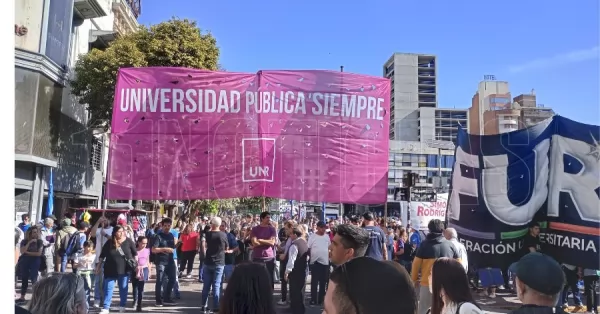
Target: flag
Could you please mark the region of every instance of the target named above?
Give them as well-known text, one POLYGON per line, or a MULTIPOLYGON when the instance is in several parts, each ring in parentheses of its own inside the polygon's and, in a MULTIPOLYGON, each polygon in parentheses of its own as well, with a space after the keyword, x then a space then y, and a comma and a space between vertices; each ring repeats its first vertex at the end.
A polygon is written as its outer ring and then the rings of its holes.
POLYGON ((50 168, 49 179, 48 193, 48 197, 46 213, 45 217, 49 217, 53 212, 53 200, 54 196, 53 185, 53 168, 50 168))

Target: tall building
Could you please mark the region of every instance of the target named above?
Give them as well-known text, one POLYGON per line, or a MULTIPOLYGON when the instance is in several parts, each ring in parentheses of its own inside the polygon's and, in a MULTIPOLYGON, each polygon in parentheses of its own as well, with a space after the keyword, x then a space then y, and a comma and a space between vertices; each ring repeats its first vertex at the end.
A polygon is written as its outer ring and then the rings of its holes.
MULTIPOLYGON (((429 139, 433 137, 433 130, 419 127, 421 108, 430 108, 433 110, 429 113, 434 113, 433 109, 437 108, 438 101, 437 94, 437 60, 435 55, 404 53, 394 53, 383 66, 383 75, 391 80, 390 139, 405 141, 420 141, 420 138, 424 138, 429 139), (423 132, 428 134, 420 134, 423 132)), ((434 123, 433 119, 423 123, 429 125, 433 128, 434 123)))
POLYGON ((479 84, 478 89, 472 99, 472 105, 469 111, 469 132, 473 134, 490 135, 504 133, 513 131, 531 126, 541 122, 553 116, 555 112, 550 108, 537 103, 535 92, 533 89, 530 94, 522 94, 512 98, 510 92, 509 83, 505 81, 496 81, 494 76, 488 74, 479 84))
POLYGON ((479 134, 484 135, 504 133, 519 129, 521 111, 520 113, 519 105, 515 106, 512 101, 508 82, 504 81, 496 81, 493 76, 486 76, 485 80, 480 82, 477 91, 472 99, 472 105, 469 111, 469 132, 472 134, 479 134))
POLYGON ((15 204, 17 214, 29 213, 33 221, 39 218, 47 200, 49 169, 53 168, 54 208, 58 215, 70 207, 98 206, 102 194, 103 172, 102 164, 104 135, 94 133, 88 127, 88 112, 71 96, 68 81, 73 75, 72 69, 79 55, 87 53, 91 48, 102 49, 118 34, 135 30, 138 26, 137 18, 140 13, 140 0, 76 0, 54 1, 20 0, 15 2, 15 204))
POLYGON ((532 90, 530 94, 522 94, 516 97, 512 100, 520 105, 521 115, 521 120, 525 127, 532 126, 545 120, 552 117, 555 114, 552 108, 547 107, 542 104, 537 104, 535 90, 532 90))

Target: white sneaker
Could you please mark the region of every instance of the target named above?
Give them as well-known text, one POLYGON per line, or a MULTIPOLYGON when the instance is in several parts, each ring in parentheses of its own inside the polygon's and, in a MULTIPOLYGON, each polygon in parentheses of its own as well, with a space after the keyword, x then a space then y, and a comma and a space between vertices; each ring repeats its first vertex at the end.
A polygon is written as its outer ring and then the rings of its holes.
POLYGON ((276 303, 279 305, 285 305, 288 303, 285 301, 281 300, 276 303))
POLYGON ((102 309, 100 312, 100 314, 108 314, 109 312, 110 311, 106 309, 102 309))
POLYGON ((125 308, 126 307, 119 307, 119 311, 120 313, 124 313, 126 311, 125 308))
POLYGON ((496 293, 494 292, 495 293, 490 293, 489 296, 489 298, 496 298, 496 293))
POLYGON ((94 309, 95 308, 99 308, 100 306, 100 305, 99 301, 95 301, 93 304, 94 309))

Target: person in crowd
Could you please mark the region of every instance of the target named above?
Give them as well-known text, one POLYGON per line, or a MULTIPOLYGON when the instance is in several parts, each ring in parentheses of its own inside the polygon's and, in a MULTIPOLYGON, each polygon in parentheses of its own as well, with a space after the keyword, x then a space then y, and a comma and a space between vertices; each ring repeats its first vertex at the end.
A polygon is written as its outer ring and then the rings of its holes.
POLYGON ((77 224, 77 231, 71 236, 74 237, 73 241, 78 241, 78 247, 74 243, 74 247, 67 253, 70 254, 68 258, 72 261, 73 272, 77 272, 77 269, 80 256, 83 254, 85 241, 87 243, 87 236, 86 234, 90 227, 89 223, 85 221, 79 221, 77 224))
POLYGON ((416 229, 412 226, 410 225, 408 226, 409 234, 409 239, 411 244, 415 250, 419 247, 421 243, 425 238, 425 236, 423 232, 416 229))
POLYGON ((150 250, 148 247, 148 239, 144 236, 139 236, 137 239, 137 268, 131 279, 133 291, 133 307, 137 312, 141 312, 143 307, 143 296, 145 284, 148 281, 151 268, 150 255, 150 250))
POLYGON ((343 264, 354 258, 364 256, 370 241, 370 237, 367 230, 358 226, 347 224, 337 225, 337 230, 336 234, 331 241, 331 244, 329 248, 330 260, 332 264, 338 266, 343 264))
POLYGON ((458 235, 456 229, 452 228, 446 228, 444 231, 444 237, 453 244, 459 255, 461 263, 463 266, 465 270, 465 272, 468 272, 468 259, 466 247, 459 241, 458 240, 458 235))
POLYGON ((238 247, 238 251, 234 258, 234 265, 239 265, 247 261, 248 259, 246 252, 246 249, 244 241, 242 240, 241 233, 243 233, 239 230, 232 230, 232 233, 236 238, 237 243, 238 247))
POLYGON ((61 229, 57 231, 56 236, 55 247, 56 257, 60 264, 60 272, 65 272, 66 270, 69 259, 66 252, 70 238, 77 230, 75 227, 71 226, 73 220, 69 218, 64 218, 61 222, 61 229))
MULTIPOLYGON (((538 222, 532 221, 528 227, 528 232, 525 236, 523 240, 523 245, 521 249, 521 256, 524 256, 532 252, 541 252, 541 241, 539 236, 540 232, 540 226, 538 222)), ((514 285, 518 261, 509 265, 508 271, 514 285)), ((511 288, 516 291, 516 286, 511 288)))
POLYGON ((214 312, 208 308, 208 299, 211 288, 213 293, 213 307, 214 311, 218 312, 219 300, 221 292, 221 281, 223 277, 225 262, 225 254, 230 252, 228 246, 228 242, 227 235, 223 232, 220 229, 222 222, 221 218, 217 217, 213 217, 210 221, 210 231, 206 233, 206 255, 203 270, 203 276, 204 282, 202 292, 202 298, 201 302, 202 310, 205 314, 214 312))
POLYGON ((566 284, 562 292, 560 302, 561 300, 563 309, 566 309, 568 306, 568 301, 569 289, 571 290, 575 307, 572 312, 578 312, 583 309, 583 305, 580 294, 580 290, 577 285, 579 280, 582 276, 582 269, 575 266, 563 263, 561 266, 565 276, 566 284))
POLYGON ((96 241, 95 246, 96 258, 96 262, 95 269, 100 270, 100 274, 96 273, 94 284, 94 308, 98 308, 103 301, 103 271, 104 267, 100 263, 100 254, 105 243, 111 238, 113 229, 108 219, 103 216, 99 218, 90 231, 90 235, 94 235, 96 241))
MULTIPOLYGON (((281 243, 279 237, 279 232, 278 235, 275 239, 274 252, 275 250, 274 271, 273 277, 275 283, 278 284, 281 282, 280 273, 281 275, 280 265, 279 254, 277 254, 278 249, 281 243)), ((278 227, 279 224, 275 221, 271 221, 272 225, 275 229, 275 230, 279 230, 278 227)))
POLYGON ((367 212, 363 215, 364 221, 364 229, 369 233, 370 237, 369 244, 366 251, 365 256, 373 258, 380 261, 386 260, 388 256, 387 247, 387 238, 386 234, 380 227, 375 225, 375 218, 372 212, 367 212))
POLYGON ((600 272, 599 270, 591 269, 584 269, 582 273, 583 277, 584 287, 584 291, 586 298, 586 309, 588 313, 598 314, 598 296, 596 292, 596 288, 598 284, 600 272))
POLYGON ((394 256, 396 249, 394 229, 390 227, 388 228, 387 229, 386 241, 387 255, 387 259, 385 259, 390 261, 394 259, 394 256))
POLYGON ((87 240, 83 245, 83 253, 79 257, 77 263, 77 273, 83 278, 84 282, 84 288, 86 296, 86 300, 89 307, 91 304, 91 294, 95 277, 94 271, 95 267, 96 255, 93 250, 93 242, 87 240))
POLYGON ((274 288, 274 277, 273 279, 275 253, 273 249, 277 235, 277 231, 273 227, 270 222, 271 216, 269 212, 262 212, 260 215, 260 225, 253 227, 251 233, 251 242, 253 247, 252 258, 252 262, 262 262, 266 266, 271 278, 272 285, 274 288))
POLYGON ((280 243, 279 247, 280 255, 279 253, 280 265, 280 278, 281 294, 281 298, 279 302, 278 300, 278 305, 283 305, 287 304, 288 288, 288 283, 287 279, 285 275, 286 266, 288 262, 288 252, 290 245, 291 247, 292 240, 290 235, 293 229, 297 227, 297 223, 293 220, 287 220, 284 225, 285 235, 285 240, 280 243))
MULTIPOLYGON (((178 261, 179 253, 181 253, 180 233, 179 229, 172 228, 168 231, 173 235, 174 239, 176 248, 173 253, 173 257, 176 275, 174 280, 173 287, 173 294, 176 300, 181 298, 179 287, 179 277, 182 275, 179 271, 179 265, 178 261)), ((163 279, 163 291, 166 291, 168 276, 163 279)), ((172 299, 172 297, 163 295, 163 299, 172 299)), ((186 227, 184 223, 180 223, 180 226, 186 227)), ((162 232, 164 231, 159 231, 162 232)))
POLYGON ((237 241, 236 237, 230 230, 229 226, 225 223, 221 223, 220 231, 226 234, 228 244, 227 245, 228 249, 225 254, 224 265, 224 271, 223 269, 224 277, 224 282, 228 282, 228 280, 232 273, 234 268, 235 256, 239 250, 237 241))
POLYGON ((106 242, 102 248, 100 255, 100 262, 96 267, 96 275, 101 273, 100 267, 103 265, 103 294, 104 298, 101 313, 109 313, 111 303, 113 295, 115 284, 119 287, 119 311, 124 313, 126 305, 128 293, 128 285, 130 274, 135 270, 130 268, 128 261, 136 258, 137 254, 136 245, 131 239, 127 238, 123 227, 117 224, 113 229, 111 240, 106 242))
POLYGON ((509 313, 514 314, 560 314, 565 313, 562 308, 555 306, 560 296, 560 293, 565 283, 564 274, 560 266, 555 260, 548 256, 537 252, 531 252, 521 258, 517 263, 515 267, 515 282, 518 299, 522 302, 522 306, 509 313))
POLYGON ((41 239, 43 242, 44 249, 42 262, 45 262, 45 265, 43 275, 46 276, 54 271, 55 264, 54 263, 54 232, 53 228, 54 224, 54 220, 48 217, 44 219, 44 224, 41 228, 41 239))
POLYGON ((454 258, 460 261, 460 256, 452 243, 444 238, 443 234, 444 228, 444 223, 438 219, 432 219, 428 224, 429 233, 420 245, 417 250, 412 266, 411 275, 416 287, 414 288, 419 289, 419 301, 418 314, 426 314, 431 305, 432 297, 430 291, 428 278, 433 264, 436 259, 444 257, 454 258))
POLYGON ((327 225, 323 221, 319 221, 316 225, 316 232, 311 235, 308 240, 308 246, 310 253, 311 288, 311 297, 310 306, 322 306, 329 276, 329 247, 331 242, 326 232, 327 225))
POLYGON ((412 246, 408 241, 408 233, 406 229, 400 226, 397 231, 397 250, 395 253, 396 259, 401 265, 405 267, 408 273, 410 273, 412 269, 412 264, 414 257, 415 252, 412 246))
POLYGON ((177 275, 177 270, 174 257, 176 241, 171 231, 172 221, 170 218, 164 218, 161 222, 162 230, 155 235, 151 251, 154 255, 154 262, 156 270, 155 300, 158 307, 165 305, 177 305, 171 298, 173 289, 177 275), (163 280, 167 281, 163 299, 163 280))
POLYGON ((88 304, 86 298, 85 286, 84 279, 76 274, 72 273, 54 273, 42 279, 33 287, 31 300, 28 306, 30 314, 88 314, 88 304))
POLYGON ((239 264, 234 270, 225 290, 224 294, 220 301, 220 314, 277 314, 273 303, 273 296, 271 283, 269 279, 267 271, 263 264, 254 263, 250 263, 239 264))
POLYGON ((374 259, 365 257, 357 257, 336 268, 331 274, 324 303, 324 314, 378 314, 415 313, 417 306, 417 297, 409 276, 391 263, 378 261, 374 259), (377 277, 377 283, 373 284, 373 279, 377 277))
POLYGON ((446 257, 438 258, 433 264, 429 277, 429 290, 432 297, 430 314, 482 314, 471 293, 467 276, 463 265, 458 261, 454 259, 446 257))
POLYGON ((304 231, 300 226, 298 226, 292 230, 290 237, 292 242, 288 252, 288 259, 285 274, 286 281, 289 281, 290 304, 291 312, 294 314, 305 314, 304 296, 308 265, 309 248, 307 242, 303 237, 304 231))
POLYGON ((200 239, 199 234, 194 231, 192 224, 187 224, 183 230, 180 236, 179 242, 181 243, 181 256, 179 256, 180 265, 179 268, 180 272, 180 276, 183 276, 183 273, 186 272, 186 278, 191 278, 191 274, 193 269, 193 265, 196 254, 199 250, 200 243, 200 239))
POLYGON ((200 236, 200 243, 198 251, 199 259, 199 276, 198 280, 199 282, 203 282, 203 268, 205 259, 206 247, 206 233, 210 231, 210 225, 206 224, 208 225, 204 226, 200 233, 199 238, 200 236))
POLYGON ((24 240, 21 241, 20 248, 20 255, 17 267, 20 271, 21 284, 20 297, 16 302, 21 303, 25 302, 25 297, 30 280, 33 285, 37 282, 41 261, 43 249, 43 242, 40 238, 41 234, 39 227, 33 226, 27 229, 24 240))
POLYGON ((28 214, 24 214, 21 216, 22 222, 17 226, 24 232, 26 232, 31 226, 30 218, 28 214))

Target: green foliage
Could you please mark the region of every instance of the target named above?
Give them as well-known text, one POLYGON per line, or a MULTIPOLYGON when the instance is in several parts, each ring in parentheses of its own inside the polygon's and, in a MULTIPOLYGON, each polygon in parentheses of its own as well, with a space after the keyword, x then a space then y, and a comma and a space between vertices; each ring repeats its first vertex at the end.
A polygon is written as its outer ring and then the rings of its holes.
POLYGON ((249 210, 255 212, 262 212, 263 210, 263 200, 264 198, 264 203, 267 208, 268 208, 271 203, 276 200, 275 198, 265 197, 248 197, 240 199, 240 205, 245 206, 247 210, 249 210))
POLYGON ((91 114, 91 127, 103 127, 107 130, 110 125, 117 73, 120 68, 155 66, 170 66, 214 70, 218 70, 219 49, 216 44, 216 39, 209 33, 202 33, 194 21, 173 18, 171 20, 147 27, 141 26, 137 32, 119 37, 104 51, 95 49, 79 58, 74 68, 75 78, 70 82, 72 94, 78 98, 80 104, 85 105, 91 114))
POLYGON ((219 209, 219 201, 217 200, 196 200, 194 201, 193 201, 190 207, 192 208, 192 216, 194 216, 209 215, 218 213, 219 209))

